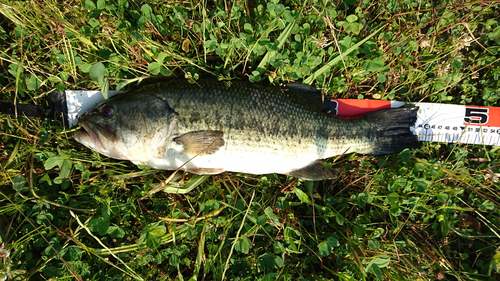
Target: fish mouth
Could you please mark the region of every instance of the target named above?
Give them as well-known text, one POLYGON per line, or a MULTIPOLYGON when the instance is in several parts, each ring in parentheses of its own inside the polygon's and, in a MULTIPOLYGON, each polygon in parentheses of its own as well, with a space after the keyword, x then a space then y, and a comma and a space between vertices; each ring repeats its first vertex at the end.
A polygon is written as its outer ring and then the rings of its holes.
POLYGON ((98 147, 104 150, 106 149, 104 143, 110 144, 116 141, 117 137, 115 133, 109 126, 83 119, 79 121, 84 130, 80 130, 75 133, 74 138, 81 143, 92 148, 93 149, 98 147))

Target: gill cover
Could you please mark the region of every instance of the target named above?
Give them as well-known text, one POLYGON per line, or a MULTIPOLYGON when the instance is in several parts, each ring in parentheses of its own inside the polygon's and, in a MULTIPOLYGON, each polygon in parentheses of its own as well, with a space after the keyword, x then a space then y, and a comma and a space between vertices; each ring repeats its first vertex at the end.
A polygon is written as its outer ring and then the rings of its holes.
POLYGON ((164 143, 168 137, 175 133, 176 129, 176 112, 162 97, 153 93, 149 94, 142 93, 139 91, 129 92, 114 97, 81 116, 78 121, 85 131, 77 131, 74 136, 76 140, 91 149, 106 156, 117 159, 126 159, 136 162, 142 162, 147 161, 153 151, 151 151, 151 147, 155 147, 164 143))

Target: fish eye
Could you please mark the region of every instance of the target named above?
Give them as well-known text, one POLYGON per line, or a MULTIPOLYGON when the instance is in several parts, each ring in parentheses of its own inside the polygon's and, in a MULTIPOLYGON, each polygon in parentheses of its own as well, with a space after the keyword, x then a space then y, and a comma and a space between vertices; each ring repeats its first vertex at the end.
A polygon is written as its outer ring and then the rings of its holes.
POLYGON ((104 117, 111 117, 114 112, 114 110, 112 106, 107 105, 105 106, 101 109, 101 115, 104 117))

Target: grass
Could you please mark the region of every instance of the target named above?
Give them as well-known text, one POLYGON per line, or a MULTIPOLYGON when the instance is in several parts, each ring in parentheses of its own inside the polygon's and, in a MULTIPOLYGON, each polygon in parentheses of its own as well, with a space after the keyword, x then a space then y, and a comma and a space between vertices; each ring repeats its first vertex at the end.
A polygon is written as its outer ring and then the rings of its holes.
MULTIPOLYGON (((342 171, 336 181, 307 182, 280 175, 250 175, 231 173, 201 177, 179 172, 167 185, 162 185, 172 172, 157 171, 101 156, 76 143, 61 126, 48 120, 1 115, 0 120, 0 280, 74 280, 382 280, 499 280, 500 274, 499 147, 424 142, 421 149, 383 157, 345 155, 334 163, 342 171)), ((138 2, 119 0, 75 1, 3 1, 0 7, 1 100, 48 105, 47 93, 57 89, 117 89, 152 76, 202 79, 206 77, 237 78, 259 83, 280 83, 293 80, 314 85, 330 97, 363 98, 498 106, 500 65, 500 8, 497 1, 332 1, 146 1, 138 2)))

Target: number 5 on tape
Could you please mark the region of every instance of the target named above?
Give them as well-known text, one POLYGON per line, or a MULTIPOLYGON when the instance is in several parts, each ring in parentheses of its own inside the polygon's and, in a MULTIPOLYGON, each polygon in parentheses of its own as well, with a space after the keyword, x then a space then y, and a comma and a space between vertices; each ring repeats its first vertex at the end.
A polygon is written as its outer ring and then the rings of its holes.
MULTIPOLYGON (((428 141, 475 144, 486 145, 500 145, 500 108, 496 107, 490 107, 462 105, 438 104, 434 103, 408 103, 419 107, 416 125, 412 128, 412 132, 419 136, 420 141, 428 141)), ((340 117, 349 118, 358 117, 368 112, 380 109, 399 107, 405 105, 405 102, 391 101, 369 100, 333 99, 326 103, 326 109, 340 117)))
POLYGON ((482 125, 480 124, 486 125, 488 122, 489 117, 488 119, 489 108, 475 108, 467 107, 466 105, 465 112, 465 117, 464 119, 467 124, 482 125))

